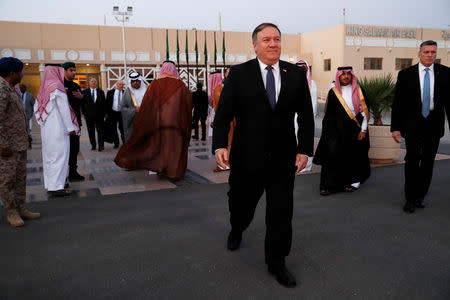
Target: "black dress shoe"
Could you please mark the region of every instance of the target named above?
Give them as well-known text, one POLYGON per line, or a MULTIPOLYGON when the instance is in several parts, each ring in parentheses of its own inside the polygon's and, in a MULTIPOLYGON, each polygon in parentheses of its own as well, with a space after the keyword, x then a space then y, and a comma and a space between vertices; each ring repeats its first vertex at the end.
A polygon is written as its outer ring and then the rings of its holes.
POLYGON ((284 265, 279 266, 277 265, 269 265, 268 268, 269 273, 270 273, 275 276, 277 281, 282 285, 288 287, 294 287, 296 286, 296 282, 295 278, 288 270, 284 265))
POLYGON ((404 212, 410 214, 410 213, 414 213, 415 209, 415 204, 407 201, 404 206, 403 209, 404 212))
POLYGON ((197 140, 199 139, 199 137, 194 135, 193 134, 192 139, 197 140))
POLYGON ((84 181, 85 179, 85 177, 76 172, 72 174, 69 173, 69 178, 68 176, 69 181, 84 181))
POLYGON ((236 233, 232 231, 229 234, 227 242, 227 249, 231 251, 234 251, 238 249, 240 245, 242 238, 242 233, 236 233))
POLYGON ((113 148, 115 149, 119 148, 119 144, 115 144, 113 148))
POLYGON ((421 209, 425 208, 426 205, 425 204, 424 199, 420 199, 418 200, 414 203, 415 207, 415 208, 419 208, 421 209))
POLYGON ((104 147, 99 147, 98 150, 100 152, 104 150, 104 147))
POLYGON ((91 150, 95 151, 93 150, 96 150, 96 146, 92 146, 91 149, 91 150))

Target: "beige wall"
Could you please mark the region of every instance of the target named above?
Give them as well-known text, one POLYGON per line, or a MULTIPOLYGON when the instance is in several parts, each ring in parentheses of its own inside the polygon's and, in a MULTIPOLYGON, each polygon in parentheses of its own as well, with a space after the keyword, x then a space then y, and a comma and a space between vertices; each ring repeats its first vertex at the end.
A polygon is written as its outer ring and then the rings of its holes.
POLYGON ((340 25, 308 33, 301 34, 301 56, 307 57, 308 56, 312 58, 307 62, 312 66, 313 74, 312 78, 315 80, 319 91, 326 93, 331 82, 334 80, 337 66, 341 66, 344 62, 344 26, 340 25), (324 71, 324 59, 331 59, 331 71, 324 71))
MULTIPOLYGON (((403 28, 363 25, 342 24, 333 27, 302 34, 282 34, 282 58, 293 63, 301 58, 307 60, 312 67, 313 78, 317 84, 320 97, 326 95, 330 82, 335 79, 336 67, 344 65, 352 65, 359 77, 390 73, 396 77, 395 58, 413 58, 413 64, 417 62, 418 47, 421 41, 431 39, 438 42, 438 57, 444 65, 450 65, 450 30, 411 28, 403 28), (381 57, 383 61, 383 70, 364 70, 364 57, 381 57), (324 71, 324 59, 331 59, 331 71, 324 71)), ((86 64, 91 64, 91 69, 86 70, 85 74, 97 74, 101 85, 105 89, 106 66, 123 66, 122 45, 122 26, 97 26, 9 22, 0 21, 2 32, 0 36, 0 50, 2 56, 13 55, 30 64, 61 63, 68 60, 76 61, 79 73, 86 64)), ((126 39, 127 66, 153 67, 160 65, 166 58, 166 28, 147 28, 125 27, 126 39)), ((255 57, 250 32, 232 32, 226 31, 225 36, 227 65, 240 63, 255 57)), ((195 30, 188 30, 189 66, 195 65, 195 30)), ((199 58, 199 65, 204 66, 204 51, 205 31, 198 29, 197 34, 199 58)), ((168 29, 170 59, 176 60, 176 29, 168 29)), ((208 67, 213 65, 214 31, 206 31, 207 48, 209 56, 208 67)), ((186 31, 182 28, 179 32, 180 58, 180 66, 187 65, 184 59, 186 31)), ((216 32, 216 38, 218 65, 222 65, 222 32, 216 32)), ((30 77, 30 82, 38 82, 30 77)), ((35 71, 33 76, 39 73, 35 71)))

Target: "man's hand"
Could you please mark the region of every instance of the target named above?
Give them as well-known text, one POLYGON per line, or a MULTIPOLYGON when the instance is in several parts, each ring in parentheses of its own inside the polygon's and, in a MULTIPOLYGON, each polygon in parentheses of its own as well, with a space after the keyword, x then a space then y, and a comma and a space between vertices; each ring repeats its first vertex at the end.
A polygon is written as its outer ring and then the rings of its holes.
POLYGON ((400 131, 393 131, 392 134, 393 139, 398 143, 401 143, 402 137, 400 131))
POLYGON ((221 148, 216 151, 215 154, 216 163, 221 167, 224 169, 226 169, 229 167, 224 163, 227 162, 228 162, 228 152, 226 148, 221 148))
POLYGON ((76 131, 71 131, 67 134, 70 135, 76 135, 76 131))
POLYGON ((298 154, 297 153, 296 158, 295 166, 297 166, 297 170, 296 170, 295 174, 299 174, 301 170, 305 168, 307 164, 308 160, 308 156, 303 154, 298 154))
POLYGON ((366 137, 366 133, 361 131, 360 133, 359 131, 358 137, 359 142, 360 141, 366 137))
POLYGON ((75 98, 82 99, 83 97, 82 92, 81 94, 80 90, 76 90, 78 91, 73 91, 72 94, 75 98))
POLYGON ((4 157, 8 157, 12 156, 13 153, 10 148, 1 148, 0 151, 0 156, 4 157))

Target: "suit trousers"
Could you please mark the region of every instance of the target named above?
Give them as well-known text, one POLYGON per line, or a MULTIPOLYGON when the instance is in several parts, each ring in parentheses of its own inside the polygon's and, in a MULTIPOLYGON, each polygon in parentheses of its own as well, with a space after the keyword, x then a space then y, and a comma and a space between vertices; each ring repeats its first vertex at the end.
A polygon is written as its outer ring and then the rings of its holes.
POLYGON ((77 169, 77 158, 80 148, 80 136, 78 135, 70 135, 70 144, 69 163, 69 172, 75 172, 77 169))
POLYGON ((0 156, 0 195, 3 201, 3 205, 7 213, 10 212, 17 211, 18 212, 24 208, 26 193, 26 179, 27 171, 26 167, 27 151, 17 151, 8 157, 4 157, 0 156))
POLYGON ((422 200, 428 192, 432 177, 434 162, 439 145, 440 137, 431 135, 435 131, 431 127, 430 116, 427 118, 422 118, 422 129, 419 133, 405 137, 406 148, 405 165, 404 171, 405 177, 405 195, 406 201, 414 203, 415 201, 422 200))
POLYGON ((89 138, 92 148, 96 148, 97 145, 95 132, 97 132, 98 146, 100 147, 104 147, 103 133, 104 121, 103 119, 95 118, 86 118, 86 122, 88 131, 89 138))
POLYGON ((194 114, 193 119, 193 126, 195 134, 193 134, 197 137, 199 137, 199 129, 198 125, 199 121, 201 122, 202 134, 202 138, 206 138, 206 115, 205 117, 195 116, 194 114))
POLYGON ((113 124, 112 128, 115 128, 113 129, 114 141, 114 145, 119 145, 119 137, 117 131, 117 126, 119 129, 120 135, 121 141, 122 139, 122 144, 125 143, 125 139, 123 126, 123 122, 121 112, 119 112, 112 110, 110 113, 111 121, 112 119, 113 124))
POLYGON ((280 164, 276 161, 267 161, 263 170, 253 171, 250 172, 231 167, 231 171, 229 181, 230 189, 228 193, 229 199, 230 222, 233 232, 243 232, 250 224, 254 216, 256 207, 264 191, 266 192, 266 214, 265 221, 266 225, 265 248, 265 259, 267 264, 284 264, 284 259, 290 252, 292 240, 293 191, 295 176, 294 160, 291 165, 281 169, 280 164))

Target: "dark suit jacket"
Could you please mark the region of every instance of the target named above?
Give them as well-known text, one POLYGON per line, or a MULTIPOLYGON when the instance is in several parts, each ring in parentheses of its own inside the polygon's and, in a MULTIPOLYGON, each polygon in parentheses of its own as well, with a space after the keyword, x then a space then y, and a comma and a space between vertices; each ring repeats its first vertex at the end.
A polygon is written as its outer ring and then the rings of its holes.
POLYGON ((99 88, 96 89, 97 94, 97 98, 95 104, 92 98, 90 88, 88 88, 83 91, 83 113, 87 119, 103 120, 106 112, 105 108, 106 106, 106 101, 104 91, 99 88))
POLYGON ((248 171, 255 171, 262 170, 267 159, 273 159, 293 172, 296 154, 301 153, 312 157, 314 138, 314 120, 311 99, 305 72, 296 66, 284 61, 280 61, 281 89, 275 110, 271 109, 262 78, 259 64, 256 58, 245 63, 231 67, 230 73, 225 82, 214 121, 214 130, 212 152, 219 148, 227 148, 230 122, 236 117, 236 123, 232 143, 230 161, 232 168, 241 168, 248 171), (295 113, 298 113, 298 137, 299 143, 297 144, 295 133, 294 118, 295 113))
MULTIPOLYGON (((114 99, 114 96, 116 89, 112 89, 108 91, 106 96, 105 111, 105 112, 109 114, 112 110, 113 103, 114 99)), ((125 90, 122 90, 122 100, 123 98, 123 94, 125 90)), ((119 107, 119 113, 120 111, 120 105, 119 107)))
MULTIPOLYGON (((391 123, 391 131, 400 131, 403 137, 414 135, 420 132, 421 121, 422 115, 421 116, 422 105, 418 64, 417 64, 400 71, 398 75, 396 87, 395 97, 392 108, 391 123)), ((434 63, 434 110, 430 112, 429 118, 432 123, 433 132, 428 133, 437 137, 443 137, 445 130, 445 110, 447 114, 447 120, 450 116, 450 72, 448 67, 434 63)))
POLYGON ((207 93, 201 90, 198 90, 192 93, 193 109, 194 110, 193 115, 195 117, 202 118, 206 118, 208 113, 208 97, 207 93))

